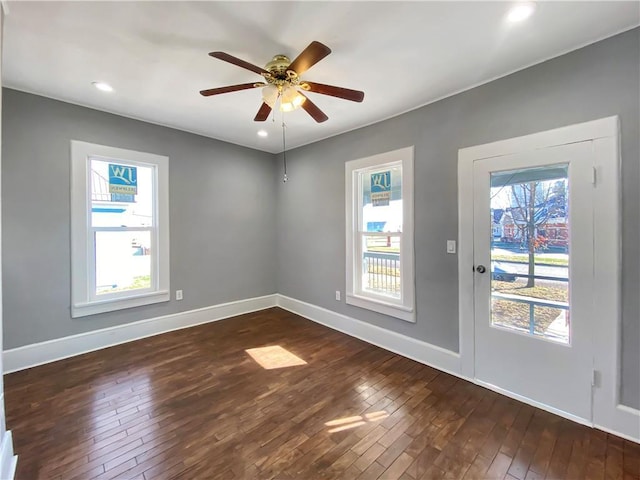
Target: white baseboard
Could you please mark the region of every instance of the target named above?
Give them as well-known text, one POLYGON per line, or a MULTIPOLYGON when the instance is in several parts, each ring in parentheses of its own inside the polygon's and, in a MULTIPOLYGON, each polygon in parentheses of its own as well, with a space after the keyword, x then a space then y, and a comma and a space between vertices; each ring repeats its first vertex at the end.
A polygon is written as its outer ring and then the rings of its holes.
POLYGON ((462 372, 461 356, 455 352, 387 330, 327 309, 279 294, 277 294, 277 306, 308 319, 398 354, 414 360, 522 402, 587 426, 594 427, 640 444, 640 411, 620 404, 611 415, 616 422, 608 422, 612 425, 594 425, 590 420, 579 417, 476 379, 465 376, 462 372))
POLYGON ((16 470, 18 457, 13 452, 13 444, 11 431, 5 431, 0 448, 0 478, 3 480, 9 480, 14 478, 16 470))
POLYGON ((478 385, 510 398, 517 400, 521 402, 546 411, 586 426, 593 427, 593 423, 588 419, 583 418, 534 400, 524 396, 514 393, 491 384, 477 379, 469 380, 478 385))
POLYGON ((308 319, 362 340, 445 372, 460 376, 460 357, 457 353, 365 322, 334 312, 330 310, 278 294, 277 299, 277 306, 308 319))
MULTIPOLYGON (((590 422, 529 399, 463 375, 461 368, 461 358, 458 353, 382 328, 330 310, 279 294, 264 296, 217 305, 122 325, 16 348, 4 352, 4 373, 12 372, 112 346, 171 331, 190 327, 277 306, 315 322, 406 357, 518 400, 585 425, 593 425, 590 422)), ((603 424, 595 424, 596 428, 640 444, 640 411, 619 404, 603 424)), ((13 456, 13 451, 10 432, 6 432, 2 441, 2 450, 0 454, 0 479, 9 478, 13 475, 5 477, 4 472, 13 471, 17 457, 13 456)))
POLYGON ((4 392, 0 396, 0 430, 1 434, 0 445, 0 479, 5 480, 14 479, 17 463, 17 456, 14 455, 12 437, 11 431, 5 430, 4 392))
POLYGON ((62 338, 24 346, 4 351, 3 356, 4 374, 9 373, 116 345, 176 330, 194 326, 264 309, 276 306, 276 294, 226 303, 130 323, 62 338))
POLYGON ((602 430, 640 444, 640 410, 630 407, 624 405, 618 404, 614 411, 609 412, 607 425, 601 425, 596 423, 595 427, 602 430))

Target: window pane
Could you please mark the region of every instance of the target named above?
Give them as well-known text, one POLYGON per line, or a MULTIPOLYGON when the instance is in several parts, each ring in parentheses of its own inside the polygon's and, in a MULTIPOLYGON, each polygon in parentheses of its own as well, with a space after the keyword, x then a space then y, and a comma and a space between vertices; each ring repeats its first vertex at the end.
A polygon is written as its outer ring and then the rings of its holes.
POLYGON ((386 296, 395 299, 401 299, 400 254, 400 234, 385 236, 368 236, 364 235, 362 238, 362 290, 386 296))
POLYGON ((570 342, 569 261, 569 236, 570 230, 568 168, 567 164, 546 167, 491 173, 491 280, 492 304, 491 321, 493 325, 564 343, 570 342))
POLYGON ((346 257, 346 303, 410 322, 415 322, 414 263, 413 232, 413 150, 413 146, 347 162, 345 166, 346 194, 346 238, 347 242, 346 257))
POLYGON ((151 233, 147 231, 120 231, 110 232, 95 232, 96 282, 96 295, 100 295, 119 292, 151 288, 151 233))
POLYGON ((381 169, 360 171, 361 199, 362 211, 360 228, 365 232, 401 232, 403 216, 402 207, 402 167, 398 164, 381 169))
POLYGON ((93 227, 116 227, 125 226, 130 227, 153 226, 153 167, 149 167, 127 164, 117 160, 109 161, 90 159, 91 181, 91 219, 93 227))

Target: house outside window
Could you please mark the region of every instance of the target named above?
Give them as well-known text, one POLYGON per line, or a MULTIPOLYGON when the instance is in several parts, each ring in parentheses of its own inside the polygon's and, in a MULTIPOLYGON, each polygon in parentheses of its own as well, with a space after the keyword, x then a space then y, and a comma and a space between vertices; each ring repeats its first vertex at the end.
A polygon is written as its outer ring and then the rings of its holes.
POLYGON ((402 149, 352 161, 346 163, 346 277, 346 303, 415 323, 415 293, 413 227, 413 146, 402 149))
POLYGON ((71 198, 72 232, 72 317, 79 317, 170 300, 169 278, 168 157, 76 141, 72 141, 72 194, 71 198))

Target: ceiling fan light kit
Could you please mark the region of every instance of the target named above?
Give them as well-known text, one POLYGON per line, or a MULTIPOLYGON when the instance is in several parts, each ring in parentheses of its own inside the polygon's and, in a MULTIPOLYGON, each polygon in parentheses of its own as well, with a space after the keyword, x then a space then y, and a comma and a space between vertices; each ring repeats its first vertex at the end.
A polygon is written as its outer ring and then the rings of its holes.
POLYGON ((273 109, 277 101, 280 94, 278 88, 274 85, 268 85, 263 88, 262 93, 262 98, 263 102, 267 104, 271 108, 273 109))
MULTIPOLYGON (((305 81, 301 81, 300 76, 310 68, 332 52, 328 47, 317 41, 312 41, 292 63, 287 55, 277 54, 266 64, 264 69, 226 53, 217 51, 208 53, 213 57, 251 71, 262 76, 266 82, 248 83, 210 89, 200 91, 201 95, 208 96, 255 88, 262 88, 262 103, 253 121, 262 122, 267 119, 279 100, 280 104, 279 109, 283 112, 289 112, 301 107, 318 123, 326 121, 329 117, 300 90, 331 96, 356 102, 363 102, 364 92, 345 88, 305 81)), ((283 182, 287 183, 286 144, 286 126, 283 119, 282 126, 284 175, 283 182)))
POLYGON ((331 96, 356 102, 363 102, 364 92, 334 86, 302 81, 299 76, 332 52, 328 47, 317 41, 312 41, 292 63, 286 55, 276 55, 266 64, 264 69, 226 53, 217 51, 208 54, 213 57, 251 71, 263 76, 265 82, 249 83, 209 89, 200 91, 201 95, 208 96, 255 88, 262 88, 262 104, 253 121, 265 121, 280 99, 280 105, 279 109, 284 112, 289 112, 301 107, 318 123, 326 121, 329 117, 307 97, 300 90, 331 96))
POLYGON ((280 97, 281 97, 280 110, 284 112, 292 111, 298 108, 306 101, 306 97, 299 93, 296 88, 291 85, 286 85, 288 86, 283 87, 280 97))

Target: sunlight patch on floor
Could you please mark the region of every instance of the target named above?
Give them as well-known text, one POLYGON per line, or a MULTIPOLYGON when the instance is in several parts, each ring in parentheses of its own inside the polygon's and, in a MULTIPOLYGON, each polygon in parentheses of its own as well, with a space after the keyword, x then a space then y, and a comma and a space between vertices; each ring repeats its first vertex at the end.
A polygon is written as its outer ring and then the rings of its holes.
POLYGON ((305 365, 308 363, 287 350, 277 345, 275 346, 269 346, 244 350, 253 358, 254 361, 267 370, 296 366, 305 365))
POLYGON ((334 433, 349 429, 355 428, 369 423, 378 421, 388 417, 390 415, 385 411, 377 411, 362 415, 340 418, 325 423, 326 426, 331 427, 328 431, 330 433, 334 433))

